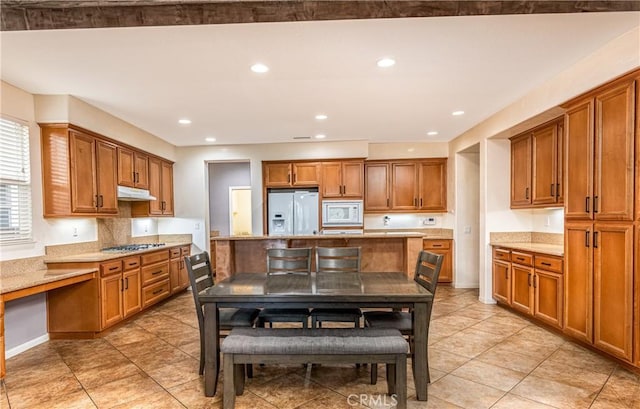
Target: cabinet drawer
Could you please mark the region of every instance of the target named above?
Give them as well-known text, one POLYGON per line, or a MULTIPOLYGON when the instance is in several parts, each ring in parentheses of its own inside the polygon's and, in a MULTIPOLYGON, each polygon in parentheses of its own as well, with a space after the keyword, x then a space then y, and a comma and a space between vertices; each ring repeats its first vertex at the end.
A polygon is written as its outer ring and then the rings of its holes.
POLYGON ((524 253, 513 251, 511 253, 511 259, 512 263, 515 263, 521 265, 528 266, 532 266, 533 264, 533 255, 528 253, 524 253))
POLYGON ((122 262, 119 258, 119 260, 102 263, 100 264, 100 268, 101 276, 105 276, 113 274, 121 273, 122 271, 122 262))
POLYGON ((509 261, 511 261, 511 251, 507 249, 499 248, 495 248, 494 251, 494 257, 493 255, 494 260, 509 261))
POLYGON ((140 257, 138 256, 134 256, 132 257, 128 257, 124 259, 123 258, 124 271, 127 271, 135 269, 140 267, 140 257))
POLYGON ((169 263, 165 262, 161 262, 153 265, 142 267, 141 274, 141 284, 143 287, 147 285, 169 277, 169 263))
POLYGON ((423 249, 427 250, 428 249, 449 249, 450 247, 450 240, 435 240, 429 239, 423 241, 423 249))
POLYGON ((535 254, 535 263, 534 265, 536 269, 539 269, 553 272, 562 273, 563 271, 563 260, 560 258, 542 255, 535 254))
POLYGON ((170 282, 168 278, 164 280, 159 282, 142 289, 142 307, 144 308, 161 300, 167 297, 170 293, 170 282))
POLYGON ((191 255, 190 254, 190 246, 183 246, 181 249, 181 255, 182 257, 191 255))
POLYGON ((147 254, 142 255, 141 257, 143 266, 155 263, 162 261, 165 261, 169 259, 169 251, 167 250, 162 250, 164 251, 155 252, 147 254))
POLYGON ((170 249, 170 258, 172 259, 180 257, 181 253, 181 248, 177 247, 170 249))

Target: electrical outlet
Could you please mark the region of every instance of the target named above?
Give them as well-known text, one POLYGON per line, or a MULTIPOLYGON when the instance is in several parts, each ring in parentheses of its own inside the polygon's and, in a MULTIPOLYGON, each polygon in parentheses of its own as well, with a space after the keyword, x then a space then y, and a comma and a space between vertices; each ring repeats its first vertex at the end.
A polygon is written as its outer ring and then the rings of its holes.
POLYGON ((74 237, 78 237, 78 228, 76 227, 73 228, 72 236, 74 237))
POLYGON ((195 230, 199 230, 200 228, 200 223, 195 223, 195 230))
POLYGON ((435 225, 436 223, 436 221, 435 217, 428 217, 424 219, 423 220, 423 225, 435 225))

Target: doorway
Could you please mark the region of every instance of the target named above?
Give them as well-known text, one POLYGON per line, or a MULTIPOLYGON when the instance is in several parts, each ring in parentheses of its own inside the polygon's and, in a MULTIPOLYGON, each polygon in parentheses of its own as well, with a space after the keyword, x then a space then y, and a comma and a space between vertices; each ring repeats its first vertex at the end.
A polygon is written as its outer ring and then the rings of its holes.
POLYGON ((252 235, 252 218, 251 195, 251 186, 229 186, 229 228, 231 235, 252 235))

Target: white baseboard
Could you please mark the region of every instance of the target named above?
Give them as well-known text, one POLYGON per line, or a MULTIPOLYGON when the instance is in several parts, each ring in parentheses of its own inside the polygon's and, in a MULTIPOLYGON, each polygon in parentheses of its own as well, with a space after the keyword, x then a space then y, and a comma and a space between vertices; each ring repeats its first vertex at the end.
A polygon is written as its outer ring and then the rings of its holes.
POLYGON ((49 341, 49 335, 48 333, 22 344, 8 350, 7 349, 5 355, 7 360, 8 359, 21 353, 43 343, 49 341))
POLYGON ((497 303, 492 297, 488 298, 479 297, 479 301, 485 304, 497 304, 497 303))
POLYGON ((455 284, 454 282, 454 288, 461 288, 465 289, 472 288, 479 288, 479 283, 470 283, 472 282, 466 283, 460 283, 456 282, 455 284))

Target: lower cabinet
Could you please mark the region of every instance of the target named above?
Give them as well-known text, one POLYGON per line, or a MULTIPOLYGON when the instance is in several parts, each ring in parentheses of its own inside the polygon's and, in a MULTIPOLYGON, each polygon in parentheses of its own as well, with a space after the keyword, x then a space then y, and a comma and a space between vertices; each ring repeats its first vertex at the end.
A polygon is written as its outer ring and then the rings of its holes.
POLYGON ((525 314, 531 315, 543 322, 561 329, 563 325, 563 258, 544 254, 524 252, 495 247, 493 253, 493 296, 497 301, 525 314))
POLYGON ((453 240, 447 239, 423 239, 423 249, 433 253, 444 255, 443 263, 441 269, 438 281, 438 283, 451 283, 453 280, 453 240))
POLYGON ((189 286, 189 281, 188 274, 184 260, 184 257, 190 255, 190 246, 184 246, 180 247, 172 248, 170 252, 170 272, 171 294, 172 294, 185 289, 189 286))
POLYGON ((169 296, 171 292, 169 260, 170 256, 170 250, 163 250, 141 255, 142 264, 141 273, 142 301, 142 307, 143 309, 169 296))
POLYGON ((105 329, 136 313, 141 310, 140 295, 140 258, 136 256, 125 258, 127 259, 107 262, 100 265, 100 293, 101 329, 105 329))

